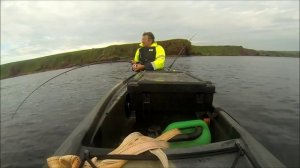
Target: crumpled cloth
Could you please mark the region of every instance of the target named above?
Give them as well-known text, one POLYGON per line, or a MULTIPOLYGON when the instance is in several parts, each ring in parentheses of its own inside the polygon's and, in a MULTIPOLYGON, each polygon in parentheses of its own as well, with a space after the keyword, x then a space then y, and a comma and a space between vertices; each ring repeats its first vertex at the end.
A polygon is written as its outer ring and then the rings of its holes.
MULTIPOLYGON (((145 136, 138 132, 134 132, 128 135, 123 141, 116 149, 109 153, 109 155, 117 154, 136 155, 140 154, 144 152, 148 151, 157 156, 161 162, 164 168, 168 168, 168 160, 166 154, 161 150, 169 147, 169 146, 167 141, 177 135, 182 133, 177 129, 173 129, 166 132, 155 139, 150 137, 145 136)), ((47 159, 48 167, 51 168, 79 168, 80 164, 80 158, 75 155, 66 155, 64 156, 54 156, 47 159)), ((113 159, 99 160, 95 157, 90 160, 99 168, 121 168, 125 163, 126 165, 127 160, 117 160, 113 159)), ((91 165, 86 161, 83 167, 86 168, 91 168, 91 165)))

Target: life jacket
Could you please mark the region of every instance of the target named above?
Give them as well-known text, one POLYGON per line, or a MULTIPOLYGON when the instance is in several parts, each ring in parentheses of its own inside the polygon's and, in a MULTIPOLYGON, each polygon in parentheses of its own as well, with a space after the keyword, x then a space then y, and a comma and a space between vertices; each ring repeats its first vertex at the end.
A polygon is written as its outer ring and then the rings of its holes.
POLYGON ((165 58, 165 52, 162 46, 158 45, 155 41, 150 47, 146 47, 141 43, 140 45, 141 47, 137 49, 135 56, 134 61, 138 62, 145 66, 145 70, 159 70, 164 68, 165 58))

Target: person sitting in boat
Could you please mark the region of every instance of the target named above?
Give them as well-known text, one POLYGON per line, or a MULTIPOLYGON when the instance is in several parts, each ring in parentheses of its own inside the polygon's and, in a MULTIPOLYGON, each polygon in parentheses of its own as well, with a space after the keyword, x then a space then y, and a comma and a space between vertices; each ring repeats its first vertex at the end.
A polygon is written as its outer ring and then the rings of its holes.
POLYGON ((132 65, 132 70, 136 72, 139 72, 145 70, 153 71, 156 70, 161 70, 164 68, 165 60, 165 52, 163 47, 159 45, 155 42, 155 38, 152 32, 145 32, 142 37, 142 41, 140 44, 141 47, 137 49, 136 53, 135 54, 134 60, 131 61, 132 65))

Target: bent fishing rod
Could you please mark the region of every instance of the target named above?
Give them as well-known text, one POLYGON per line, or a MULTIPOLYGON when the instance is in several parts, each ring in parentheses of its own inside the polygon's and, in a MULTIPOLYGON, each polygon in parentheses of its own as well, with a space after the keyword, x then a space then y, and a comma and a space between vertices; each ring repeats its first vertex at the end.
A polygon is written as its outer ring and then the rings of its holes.
MULTIPOLYGON (((187 46, 183 46, 179 52, 176 56, 173 61, 169 66, 167 69, 167 71, 170 71, 172 67, 178 58, 183 54, 186 49, 187 46)), ((195 33, 192 37, 187 40, 190 41, 198 34, 198 33, 199 32, 195 33)))
POLYGON ((81 68, 88 66, 93 65, 104 63, 105 62, 98 62, 100 61, 92 63, 81 65, 80 65, 71 69, 67 70, 56 75, 49 79, 43 83, 41 84, 28 95, 19 105, 12 115, 11 119, 15 118, 14 117, 17 113, 20 108, 32 94, 44 85, 50 81, 62 75, 67 73, 68 72, 81 68))

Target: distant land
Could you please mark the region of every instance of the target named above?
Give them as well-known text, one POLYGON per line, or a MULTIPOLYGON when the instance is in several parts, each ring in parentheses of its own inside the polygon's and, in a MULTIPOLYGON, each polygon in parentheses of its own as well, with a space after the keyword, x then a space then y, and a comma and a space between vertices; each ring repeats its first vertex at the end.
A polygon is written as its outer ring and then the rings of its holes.
MULTIPOLYGON (((1 79, 45 71, 66 68, 94 63, 109 62, 115 62, 128 61, 132 59, 136 50, 139 46, 138 43, 131 43, 133 44, 113 45, 103 48, 96 48, 76 51, 58 54, 27 60, 9 63, 1 65, 1 79)), ((172 40, 158 41, 158 45, 159 44, 164 47, 167 56, 170 57, 177 55, 182 48, 186 47, 185 53, 182 55, 187 56, 260 56, 291 57, 295 57, 299 58, 299 51, 266 51, 250 49, 245 48, 241 46, 234 46, 230 45, 222 46, 199 46, 191 45, 191 42, 185 39, 170 39, 172 40)))

